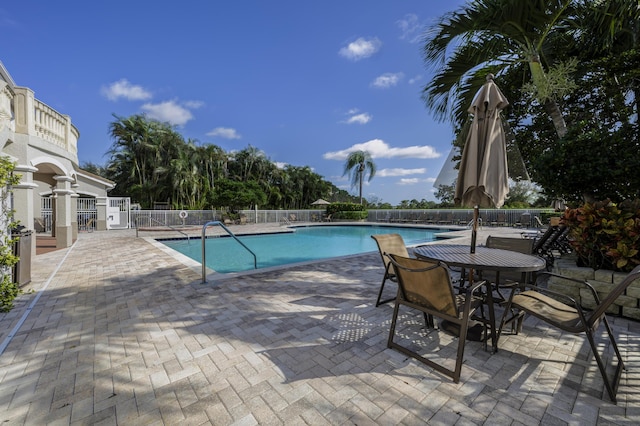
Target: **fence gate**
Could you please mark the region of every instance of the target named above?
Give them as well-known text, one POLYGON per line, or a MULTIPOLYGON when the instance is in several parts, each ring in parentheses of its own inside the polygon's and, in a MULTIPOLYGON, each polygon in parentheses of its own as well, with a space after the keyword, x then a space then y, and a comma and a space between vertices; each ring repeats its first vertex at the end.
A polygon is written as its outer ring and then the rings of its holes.
MULTIPOLYGON (((78 229, 81 230, 92 231, 96 229, 97 216, 96 199, 94 198, 76 198, 77 213, 76 220, 78 225, 78 229)), ((41 197, 41 217, 35 219, 35 228, 36 232, 51 232, 53 224, 53 197, 41 197)))
POLYGON ((107 229, 128 229, 130 226, 130 197, 109 197, 107 200, 107 229))
POLYGON ((96 198, 77 198, 77 222, 79 230, 88 231, 92 231, 96 229, 97 219, 96 198))

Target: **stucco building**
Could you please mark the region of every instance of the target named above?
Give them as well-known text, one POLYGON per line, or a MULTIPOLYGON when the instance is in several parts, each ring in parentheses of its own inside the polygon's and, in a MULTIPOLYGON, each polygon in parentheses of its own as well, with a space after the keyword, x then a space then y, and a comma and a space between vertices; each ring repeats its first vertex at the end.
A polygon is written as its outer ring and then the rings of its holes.
POLYGON ((27 87, 17 86, 0 61, 0 155, 6 156, 16 163, 16 173, 21 175, 20 183, 13 187, 13 207, 16 219, 29 230, 50 232, 56 239, 56 247, 70 247, 77 235, 78 229, 89 226, 98 230, 107 230, 108 191, 114 187, 113 182, 80 169, 78 159, 78 142, 80 134, 69 116, 55 110, 36 97, 34 91, 27 87), (86 210, 79 214, 77 206, 86 204, 86 210), (84 204, 78 202, 79 199, 86 200, 84 204))

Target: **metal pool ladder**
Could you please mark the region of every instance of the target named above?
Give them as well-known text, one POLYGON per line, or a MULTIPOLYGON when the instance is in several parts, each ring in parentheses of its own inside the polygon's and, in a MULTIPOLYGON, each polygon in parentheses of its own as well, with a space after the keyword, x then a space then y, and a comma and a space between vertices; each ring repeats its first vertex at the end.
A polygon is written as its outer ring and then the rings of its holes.
POLYGON ((254 269, 257 269, 257 258, 254 252, 246 246, 243 242, 238 239, 232 231, 219 221, 209 221, 203 225, 202 234, 202 283, 207 283, 206 276, 206 231, 209 226, 220 226, 224 230, 236 241, 243 247, 253 256, 254 260, 254 269))

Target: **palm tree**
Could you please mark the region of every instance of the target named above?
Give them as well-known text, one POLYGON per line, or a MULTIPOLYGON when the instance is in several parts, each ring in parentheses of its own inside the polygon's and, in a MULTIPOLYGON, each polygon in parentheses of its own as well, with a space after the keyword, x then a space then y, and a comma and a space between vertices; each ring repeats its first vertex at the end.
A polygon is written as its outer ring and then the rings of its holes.
POLYGON ((546 110, 552 119, 557 134, 560 138, 567 132, 566 123, 556 102, 570 87, 562 75, 549 79, 549 73, 558 62, 553 56, 555 46, 568 42, 570 35, 567 31, 574 13, 572 0, 477 0, 466 4, 457 11, 445 15, 433 26, 428 29, 423 50, 426 64, 438 70, 434 78, 423 88, 423 99, 428 109, 432 110, 437 118, 444 120, 451 115, 461 128, 467 116, 466 108, 471 104, 473 97, 485 80, 486 75, 490 72, 498 76, 504 73, 518 73, 522 82, 528 82, 536 99, 546 110))
POLYGON ((368 182, 374 177, 376 170, 376 166, 372 159, 371 154, 367 151, 360 150, 358 151, 354 151, 349 154, 345 163, 343 176, 349 174, 352 187, 359 185, 359 194, 360 204, 362 204, 362 190, 365 174, 368 174, 368 182))

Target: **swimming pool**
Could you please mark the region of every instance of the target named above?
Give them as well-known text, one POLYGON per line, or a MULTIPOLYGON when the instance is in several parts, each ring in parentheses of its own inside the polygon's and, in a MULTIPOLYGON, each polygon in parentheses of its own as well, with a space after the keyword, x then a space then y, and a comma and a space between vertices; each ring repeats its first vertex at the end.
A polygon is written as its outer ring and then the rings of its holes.
MULTIPOLYGON (((377 250, 376 242, 369 236, 376 234, 397 233, 401 235, 408 246, 435 240, 438 233, 448 231, 443 229, 411 228, 373 225, 375 226, 312 226, 295 228, 295 232, 272 234, 237 236, 241 241, 256 254, 258 268, 262 268, 363 253, 377 250)), ((234 239, 228 237, 206 238, 206 266, 220 273, 240 272, 254 269, 253 256, 234 239)), ((202 263, 202 248, 200 239, 183 240, 160 240, 163 244, 196 261, 202 263)))

